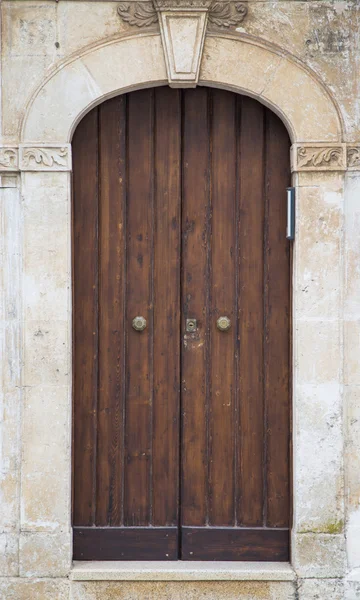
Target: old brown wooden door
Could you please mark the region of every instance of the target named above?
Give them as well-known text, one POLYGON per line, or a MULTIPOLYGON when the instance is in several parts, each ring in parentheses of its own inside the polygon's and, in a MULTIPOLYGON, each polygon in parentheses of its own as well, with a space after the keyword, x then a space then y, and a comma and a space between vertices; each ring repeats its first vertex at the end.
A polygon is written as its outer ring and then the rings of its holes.
POLYGON ((102 560, 140 559, 169 560, 287 560, 289 555, 289 476, 290 432, 289 342, 290 282, 289 246, 285 239, 285 189, 289 184, 289 137, 282 122, 270 111, 254 100, 225 91, 202 88, 180 91, 164 87, 121 95, 92 110, 79 125, 73 139, 74 371, 74 441, 73 500, 74 558, 102 560), (147 327, 141 331, 133 328, 134 317, 144 317, 147 327), (227 317, 231 328, 222 331, 217 325, 219 317, 227 317))

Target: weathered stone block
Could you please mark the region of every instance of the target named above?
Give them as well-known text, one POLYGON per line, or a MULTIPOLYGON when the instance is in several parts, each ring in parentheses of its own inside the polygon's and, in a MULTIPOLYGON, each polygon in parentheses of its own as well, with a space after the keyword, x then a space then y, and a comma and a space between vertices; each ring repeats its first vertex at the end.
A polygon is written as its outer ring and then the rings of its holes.
POLYGON ((344 600, 344 583, 342 580, 334 579, 308 579, 306 580, 300 580, 298 584, 298 596, 299 600, 344 600))
POLYGON ((18 578, 10 578, 8 579, 0 579, 0 598, 7 600, 69 600, 69 585, 68 581, 62 580, 48 580, 44 579, 40 580, 30 580, 18 578))
POLYGON ((39 577, 65 577, 68 573, 71 562, 71 537, 69 533, 65 534, 31 533, 20 533, 19 559, 20 567, 20 577, 34 578, 39 577))
POLYGON ((341 534, 334 535, 309 533, 307 534, 299 534, 293 535, 292 552, 292 563, 297 573, 300 578, 340 578, 344 576, 346 564, 345 543, 344 536, 341 534))
POLYGON ((70 523, 70 433, 68 427, 70 408, 71 404, 69 391, 67 386, 36 386, 26 390, 23 415, 23 443, 22 466, 21 528, 30 531, 46 531, 51 532, 68 530, 70 523), (44 423, 48 424, 45 428, 44 423))
POLYGON ((19 537, 17 533, 0 533, 0 577, 10 577, 17 576, 19 567, 18 563, 19 553, 19 537))
POLYGON ((206 600, 295 600, 295 587, 293 583, 287 582, 209 582, 200 581, 196 582, 71 582, 71 600, 206 600))
POLYGON ((342 401, 341 386, 336 381, 322 384, 298 384, 295 389, 296 400, 295 413, 296 428, 294 439, 297 457, 294 478, 294 493, 295 501, 294 530, 300 533, 323 533, 334 534, 343 532, 344 526, 344 486, 343 459, 342 455, 343 447, 342 430, 339 425, 342 419, 342 401))
POLYGON ((67 385, 69 377, 69 341, 68 336, 69 324, 65 321, 36 321, 32 320, 26 322, 24 334, 24 354, 25 358, 24 377, 24 381, 27 386, 46 385, 67 385))

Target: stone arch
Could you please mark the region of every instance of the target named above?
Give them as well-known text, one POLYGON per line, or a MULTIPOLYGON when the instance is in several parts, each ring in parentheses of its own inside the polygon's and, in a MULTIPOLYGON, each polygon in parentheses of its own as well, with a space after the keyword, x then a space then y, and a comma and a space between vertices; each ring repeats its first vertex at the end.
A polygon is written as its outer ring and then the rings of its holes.
MULTIPOLYGON (((75 57, 54 71, 36 92, 29 103, 22 125, 21 143, 59 144, 70 142, 77 124, 91 108, 108 98, 123 92, 144 87, 167 84, 166 69, 160 35, 155 32, 112 40, 87 50, 80 56, 75 57)), ((327 89, 316 76, 293 58, 276 48, 246 37, 222 36, 209 34, 205 42, 199 84, 226 88, 255 98, 277 113, 287 126, 292 142, 342 142, 342 125, 338 110, 327 89)))

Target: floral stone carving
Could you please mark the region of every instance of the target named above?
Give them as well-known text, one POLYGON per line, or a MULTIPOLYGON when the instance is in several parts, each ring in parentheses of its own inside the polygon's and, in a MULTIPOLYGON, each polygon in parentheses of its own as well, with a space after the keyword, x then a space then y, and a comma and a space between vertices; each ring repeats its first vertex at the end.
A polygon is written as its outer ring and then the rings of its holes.
POLYGON ((157 9, 152 2, 121 2, 118 6, 118 13, 123 20, 133 26, 146 27, 158 22, 158 14, 156 10, 173 10, 175 6, 178 10, 205 9, 208 11, 208 22, 215 26, 227 28, 238 25, 244 20, 248 12, 247 5, 242 2, 214 2, 206 0, 184 0, 180 1, 174 0, 156 0, 157 9))
POLYGON ((24 146, 20 147, 20 167, 22 171, 67 171, 71 169, 71 152, 69 143, 64 145, 41 147, 24 146))
POLYGON ((158 22, 158 16, 152 2, 139 2, 133 3, 121 2, 118 6, 118 13, 123 20, 133 26, 144 27, 152 25, 154 23, 158 22))
POLYGON ((0 150, 0 171, 14 171, 18 170, 18 153, 16 148, 12 148, 2 147, 0 150))
POLYGON ((248 10, 246 4, 239 2, 235 3, 227 2, 214 2, 211 6, 208 15, 208 19, 210 23, 216 26, 229 28, 230 27, 239 25, 246 17, 248 10))
POLYGON ((292 171, 305 171, 346 170, 346 144, 340 144, 336 145, 332 144, 311 143, 309 144, 294 144, 292 148, 292 171))
POLYGON ((348 147, 347 152, 347 162, 348 168, 353 169, 360 169, 360 146, 356 146, 358 147, 348 147))

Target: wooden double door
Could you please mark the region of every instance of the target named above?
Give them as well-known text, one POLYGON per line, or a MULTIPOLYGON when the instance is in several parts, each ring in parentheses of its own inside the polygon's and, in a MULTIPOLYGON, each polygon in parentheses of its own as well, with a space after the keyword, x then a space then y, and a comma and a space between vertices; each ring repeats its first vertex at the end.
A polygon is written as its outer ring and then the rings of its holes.
POLYGON ((78 126, 73 141, 74 436, 73 443, 73 502, 74 558, 81 560, 289 560, 290 471, 290 257, 286 236, 286 188, 289 184, 289 135, 278 117, 253 99, 217 89, 174 90, 166 87, 128 93, 107 101, 87 114, 78 126))

